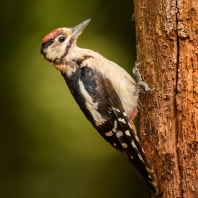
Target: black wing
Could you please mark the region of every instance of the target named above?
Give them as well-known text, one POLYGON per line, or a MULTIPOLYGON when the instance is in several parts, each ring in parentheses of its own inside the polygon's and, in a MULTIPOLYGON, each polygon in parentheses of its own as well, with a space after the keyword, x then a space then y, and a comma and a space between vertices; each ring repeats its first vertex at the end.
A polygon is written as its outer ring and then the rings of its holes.
POLYGON ((133 126, 130 124, 121 102, 117 94, 114 89, 112 84, 108 78, 104 78, 101 73, 89 67, 85 66, 78 69, 72 76, 68 77, 63 74, 64 77, 71 92, 79 106, 87 118, 105 140, 118 150, 122 152, 134 169, 135 171, 150 193, 151 194, 156 194, 156 190, 152 183, 152 179, 147 170, 148 164, 143 151, 140 145, 138 138, 135 133, 133 126), (88 104, 88 99, 89 101, 91 97, 91 103, 88 104))
POLYGON ((153 183, 152 177, 150 176, 149 171, 148 169, 149 165, 146 158, 145 159, 145 154, 141 146, 138 138, 136 134, 135 128, 134 124, 132 127, 125 112, 121 102, 111 83, 107 78, 105 83, 109 96, 109 101, 112 107, 114 114, 114 115, 118 121, 118 124, 116 132, 117 137, 119 141, 123 148, 121 152, 122 152, 132 166, 139 177, 143 183, 147 188, 150 194, 156 195, 157 192, 155 187, 153 183))

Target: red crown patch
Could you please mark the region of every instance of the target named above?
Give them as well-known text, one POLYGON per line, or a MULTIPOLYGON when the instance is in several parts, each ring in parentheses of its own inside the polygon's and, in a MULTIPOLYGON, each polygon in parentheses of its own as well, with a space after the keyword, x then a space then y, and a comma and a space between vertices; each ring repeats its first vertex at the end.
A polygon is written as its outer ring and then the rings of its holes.
POLYGON ((62 33, 62 29, 61 28, 57 28, 59 29, 56 29, 51 32, 44 37, 42 41, 45 42, 51 39, 54 39, 61 31, 62 33))

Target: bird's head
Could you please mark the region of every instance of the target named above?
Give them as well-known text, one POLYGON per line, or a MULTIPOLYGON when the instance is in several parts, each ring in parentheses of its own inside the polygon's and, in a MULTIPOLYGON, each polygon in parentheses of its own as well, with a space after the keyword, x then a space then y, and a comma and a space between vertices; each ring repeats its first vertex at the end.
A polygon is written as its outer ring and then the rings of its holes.
POLYGON ((62 61, 63 58, 67 56, 68 53, 71 48, 76 45, 76 40, 77 42, 78 37, 82 32, 84 28, 88 25, 91 20, 92 19, 89 19, 85 21, 74 27, 70 28, 59 28, 54 30, 45 36, 42 41, 41 48, 41 52, 47 60, 54 63, 58 63, 62 61))

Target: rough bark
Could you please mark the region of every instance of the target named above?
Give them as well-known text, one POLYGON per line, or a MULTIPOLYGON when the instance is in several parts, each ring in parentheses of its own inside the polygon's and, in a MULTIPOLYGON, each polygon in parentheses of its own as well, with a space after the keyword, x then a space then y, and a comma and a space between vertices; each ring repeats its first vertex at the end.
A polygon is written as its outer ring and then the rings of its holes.
POLYGON ((155 180, 158 186, 159 193, 158 197, 168 198, 173 197, 180 197, 191 198, 198 197, 198 61, 198 0, 134 0, 135 4, 136 37, 137 39, 137 61, 143 63, 139 67, 143 79, 151 88, 154 87, 155 91, 141 94, 140 99, 140 112, 139 119, 140 135, 144 149, 147 155, 155 175, 155 180))

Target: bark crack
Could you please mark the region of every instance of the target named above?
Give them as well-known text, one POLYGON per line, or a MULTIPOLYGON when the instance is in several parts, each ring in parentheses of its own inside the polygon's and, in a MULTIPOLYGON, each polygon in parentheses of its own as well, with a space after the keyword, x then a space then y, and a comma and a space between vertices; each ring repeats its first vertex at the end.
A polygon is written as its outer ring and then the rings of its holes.
POLYGON ((180 157, 179 152, 178 143, 179 139, 178 126, 178 122, 177 101, 176 102, 177 98, 178 91, 177 88, 178 82, 179 76, 178 78, 179 66, 179 54, 180 50, 178 30, 178 25, 179 21, 178 16, 179 15, 178 10, 178 0, 175 1, 177 10, 176 15, 176 45, 177 50, 176 63, 176 80, 175 97, 175 105, 174 103, 176 119, 175 122, 175 130, 176 136, 175 140, 176 152, 176 158, 177 166, 179 177, 179 187, 181 198, 183 198, 182 187, 182 183, 183 177, 180 165, 179 158, 180 160, 179 155, 180 157))

